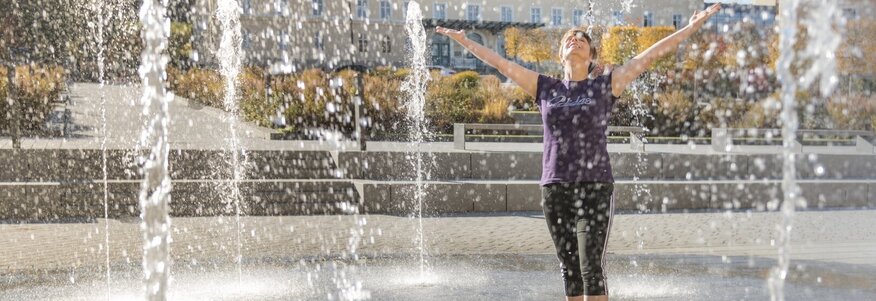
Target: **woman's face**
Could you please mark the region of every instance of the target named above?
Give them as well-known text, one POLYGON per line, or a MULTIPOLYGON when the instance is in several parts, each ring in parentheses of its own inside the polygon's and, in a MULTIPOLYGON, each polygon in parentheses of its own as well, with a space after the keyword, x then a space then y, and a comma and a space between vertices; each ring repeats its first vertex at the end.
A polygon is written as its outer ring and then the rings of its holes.
POLYGON ((590 46, 587 40, 582 33, 571 34, 563 43, 561 55, 563 61, 570 61, 573 63, 587 63, 591 58, 590 46))

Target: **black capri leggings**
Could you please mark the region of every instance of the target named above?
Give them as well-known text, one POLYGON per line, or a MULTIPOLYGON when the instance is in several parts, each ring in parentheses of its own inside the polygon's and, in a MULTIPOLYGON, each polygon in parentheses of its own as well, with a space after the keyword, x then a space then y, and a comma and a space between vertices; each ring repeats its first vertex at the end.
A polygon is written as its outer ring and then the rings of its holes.
POLYGON ((613 196, 613 184, 609 183, 579 182, 581 183, 565 183, 549 184, 542 187, 543 208, 549 231, 556 248, 565 287, 565 296, 596 295, 607 295, 606 278, 603 271, 605 251, 612 219, 614 203, 613 196))

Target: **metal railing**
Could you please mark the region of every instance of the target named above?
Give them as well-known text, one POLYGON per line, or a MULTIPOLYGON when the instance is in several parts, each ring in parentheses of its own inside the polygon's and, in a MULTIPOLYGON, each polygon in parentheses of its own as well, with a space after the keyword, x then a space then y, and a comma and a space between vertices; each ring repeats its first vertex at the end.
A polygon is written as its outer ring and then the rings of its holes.
MULTIPOLYGON (((876 133, 868 131, 854 130, 836 130, 824 129, 820 130, 804 129, 796 131, 796 138, 792 147, 795 152, 803 152, 804 145, 803 142, 805 137, 820 136, 833 136, 850 137, 854 142, 856 152, 864 154, 872 154, 876 153, 876 149, 870 139, 876 137, 876 133)), ((712 128, 711 144, 714 151, 721 152, 728 152, 735 146, 734 141, 740 138, 756 139, 765 137, 769 139, 781 136, 782 129, 733 128, 712 128)))
MULTIPOLYGON (((466 150, 466 142, 465 138, 467 130, 497 130, 504 131, 519 130, 532 133, 539 132, 543 132, 544 127, 539 124, 485 124, 463 123, 455 123, 453 133, 454 149, 466 150)), ((630 134, 629 144, 631 149, 640 152, 644 152, 644 143, 641 137, 647 132, 646 128, 630 126, 608 126, 606 133, 613 132, 626 132, 630 134)))

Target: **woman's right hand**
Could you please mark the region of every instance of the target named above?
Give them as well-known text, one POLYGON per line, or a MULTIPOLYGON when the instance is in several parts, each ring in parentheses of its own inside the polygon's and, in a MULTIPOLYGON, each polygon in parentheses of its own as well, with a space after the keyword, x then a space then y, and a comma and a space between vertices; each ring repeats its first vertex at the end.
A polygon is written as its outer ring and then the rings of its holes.
POLYGON ((466 38, 464 30, 456 30, 445 28, 439 26, 435 29, 437 33, 447 36, 457 42, 462 43, 466 38))

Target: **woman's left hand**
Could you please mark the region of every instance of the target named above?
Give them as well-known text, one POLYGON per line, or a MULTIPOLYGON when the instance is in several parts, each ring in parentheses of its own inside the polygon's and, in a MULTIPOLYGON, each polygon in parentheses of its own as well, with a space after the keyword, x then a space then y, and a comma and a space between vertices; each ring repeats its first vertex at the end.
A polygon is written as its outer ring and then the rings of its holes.
POLYGON ((717 13, 721 7, 719 2, 707 8, 705 11, 695 11, 691 17, 688 24, 694 28, 699 29, 705 22, 707 20, 713 15, 717 13))

